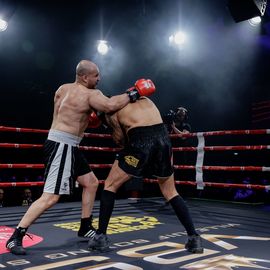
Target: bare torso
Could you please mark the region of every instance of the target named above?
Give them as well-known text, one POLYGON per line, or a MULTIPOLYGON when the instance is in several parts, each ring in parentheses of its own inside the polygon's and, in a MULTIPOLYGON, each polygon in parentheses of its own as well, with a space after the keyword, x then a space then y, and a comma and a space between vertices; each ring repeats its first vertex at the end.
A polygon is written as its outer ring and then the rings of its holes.
POLYGON ((149 98, 143 97, 133 103, 130 103, 120 110, 113 114, 110 118, 110 124, 113 128, 113 133, 112 135, 115 142, 121 145, 125 137, 124 133, 126 134, 129 130, 136 127, 149 126, 162 123, 163 122, 159 111, 155 105, 149 98))
POLYGON ((83 137, 84 132, 88 125, 88 117, 92 110, 89 103, 90 96, 97 90, 89 89, 77 83, 71 83, 69 84, 65 84, 60 87, 55 94, 54 103, 54 108, 53 121, 51 127, 51 129, 67 132, 79 137, 83 137))

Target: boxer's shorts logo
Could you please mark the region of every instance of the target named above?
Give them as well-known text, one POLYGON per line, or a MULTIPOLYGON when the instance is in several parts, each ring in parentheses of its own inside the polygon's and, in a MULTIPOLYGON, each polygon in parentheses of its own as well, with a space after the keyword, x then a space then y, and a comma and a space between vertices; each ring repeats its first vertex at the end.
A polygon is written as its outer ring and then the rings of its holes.
POLYGON ((139 162, 139 159, 138 159, 133 156, 128 155, 130 156, 125 156, 124 158, 126 163, 131 166, 136 168, 139 162))

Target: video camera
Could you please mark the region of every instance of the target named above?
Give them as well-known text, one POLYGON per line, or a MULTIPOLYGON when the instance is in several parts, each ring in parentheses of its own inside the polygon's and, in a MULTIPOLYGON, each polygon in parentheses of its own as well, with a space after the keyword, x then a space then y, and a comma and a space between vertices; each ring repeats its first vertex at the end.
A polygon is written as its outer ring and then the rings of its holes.
POLYGON ((183 107, 179 107, 175 110, 169 110, 169 112, 165 115, 164 120, 165 123, 169 125, 173 124, 173 122, 179 121, 183 121, 183 122, 187 121, 188 117, 188 110, 183 107))
POLYGON ((173 123, 176 119, 177 114, 176 113, 176 112, 172 110, 168 110, 170 111, 165 115, 164 120, 165 123, 169 125, 173 124, 173 123))

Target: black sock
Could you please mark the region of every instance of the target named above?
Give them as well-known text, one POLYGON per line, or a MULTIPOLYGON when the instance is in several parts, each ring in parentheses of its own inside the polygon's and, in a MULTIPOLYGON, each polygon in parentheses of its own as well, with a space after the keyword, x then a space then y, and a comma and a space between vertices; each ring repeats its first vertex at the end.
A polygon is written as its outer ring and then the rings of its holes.
POLYGON ((92 215, 89 217, 85 218, 81 218, 80 228, 88 228, 92 223, 93 216, 92 215))
POLYGON ((176 195, 178 196, 173 197, 169 202, 173 208, 178 218, 186 230, 186 231, 189 236, 192 235, 197 235, 197 233, 196 233, 192 219, 189 213, 189 211, 184 201, 180 195, 176 195))
POLYGON ((100 205, 99 220, 99 226, 97 232, 99 234, 101 233, 106 234, 107 229, 112 212, 114 207, 115 197, 115 193, 104 189, 101 195, 100 205))

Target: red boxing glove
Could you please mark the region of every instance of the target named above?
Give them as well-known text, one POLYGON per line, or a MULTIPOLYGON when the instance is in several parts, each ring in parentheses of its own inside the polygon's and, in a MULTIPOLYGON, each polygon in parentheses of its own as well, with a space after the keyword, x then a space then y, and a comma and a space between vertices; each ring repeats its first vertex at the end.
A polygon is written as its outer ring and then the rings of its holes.
POLYGON ((156 89, 154 83, 149 79, 140 79, 135 82, 135 87, 132 87, 127 90, 127 95, 128 93, 131 102, 134 102, 142 96, 149 96, 154 93, 156 89))
POLYGON ((98 128, 102 123, 98 116, 97 115, 93 110, 92 112, 89 116, 88 121, 89 119, 88 128, 98 128))
POLYGON ((154 83, 149 79, 140 79, 135 82, 135 87, 138 91, 140 95, 141 96, 149 96, 154 93, 156 89, 154 83))

